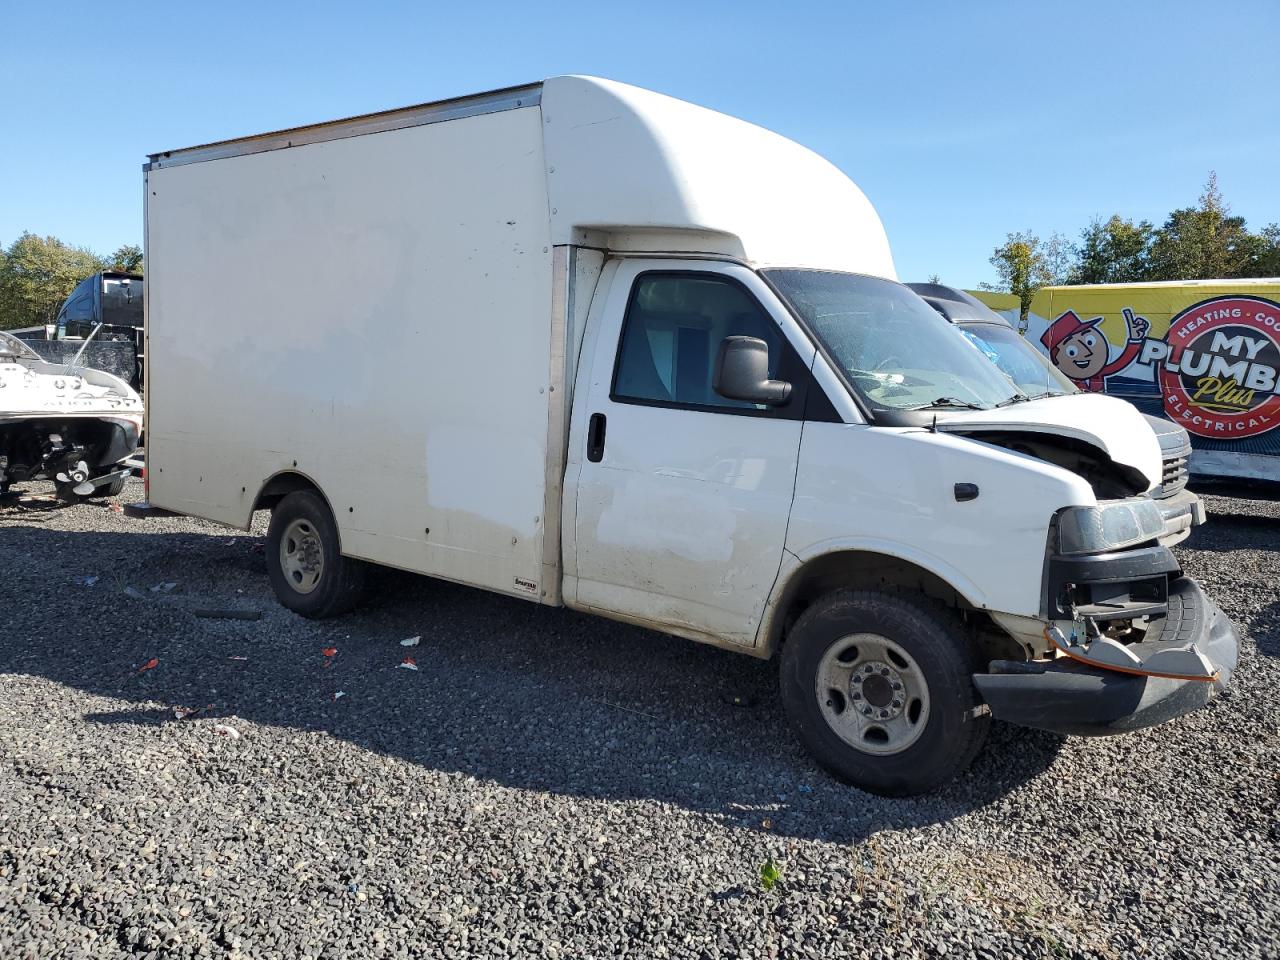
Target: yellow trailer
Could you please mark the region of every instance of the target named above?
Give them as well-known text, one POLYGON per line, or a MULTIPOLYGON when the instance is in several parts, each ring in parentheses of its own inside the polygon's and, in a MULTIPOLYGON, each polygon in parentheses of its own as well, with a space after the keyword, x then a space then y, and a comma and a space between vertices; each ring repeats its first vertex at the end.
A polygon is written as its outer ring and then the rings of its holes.
POLYGON ((1036 293, 1031 305, 1026 334, 1079 387, 1128 399, 1145 412, 1159 414, 1183 426, 1193 437, 1192 474, 1205 478, 1280 481, 1280 322, 1280 278, 1044 287, 1036 293))

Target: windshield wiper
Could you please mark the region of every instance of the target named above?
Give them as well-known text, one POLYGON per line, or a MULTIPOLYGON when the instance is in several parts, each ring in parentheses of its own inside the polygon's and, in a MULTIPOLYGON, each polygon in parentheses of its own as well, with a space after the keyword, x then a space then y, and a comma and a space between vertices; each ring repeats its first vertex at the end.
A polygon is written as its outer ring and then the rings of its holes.
POLYGON ((1007 400, 996 404, 995 407, 1003 407, 1023 402, 1028 402, 1049 397, 1066 395, 1064 394, 1051 390, 1032 395, 1019 394, 1007 400))
POLYGON ((978 404, 952 397, 941 397, 928 404, 924 404, 910 409, 920 410, 938 407, 950 407, 981 410, 986 408, 978 404))

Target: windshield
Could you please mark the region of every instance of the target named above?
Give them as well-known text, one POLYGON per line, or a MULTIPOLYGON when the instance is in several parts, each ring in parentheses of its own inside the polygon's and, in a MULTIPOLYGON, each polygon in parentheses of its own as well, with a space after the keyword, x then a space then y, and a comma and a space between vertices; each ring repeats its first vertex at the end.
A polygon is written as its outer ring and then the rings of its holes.
POLYGON ((829 271, 782 269, 762 271, 797 316, 804 321, 842 370, 855 391, 872 409, 891 410, 967 407, 987 409, 1022 395, 1013 383, 946 320, 902 284, 880 278, 829 271))
POLYGON ((9 354, 30 359, 41 359, 37 353, 20 339, 10 334, 0 331, 0 354, 9 354))
POLYGON ((961 323, 956 327, 965 336, 1029 397, 1070 394, 1078 391, 1074 384, 1018 333, 1003 323, 961 323))

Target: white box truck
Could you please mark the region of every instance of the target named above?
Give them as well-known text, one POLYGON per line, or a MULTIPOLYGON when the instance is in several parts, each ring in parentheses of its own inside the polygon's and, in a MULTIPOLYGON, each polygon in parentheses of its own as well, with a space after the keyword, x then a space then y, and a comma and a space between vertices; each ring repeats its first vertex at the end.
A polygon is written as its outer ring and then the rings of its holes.
POLYGON ((1237 659, 1235 629, 1159 541, 1163 520, 1149 493, 1162 477, 1155 437, 1131 405, 1102 395, 1028 396, 896 278, 885 233, 871 204, 847 177, 816 154, 759 127, 653 93, 596 78, 562 77, 519 88, 154 155, 146 166, 148 477, 152 505, 246 529, 255 509, 272 509, 266 558, 279 601, 306 617, 336 616, 358 602, 366 563, 388 565, 538 602, 570 607, 765 658, 779 656, 782 701, 798 735, 821 763, 843 779, 886 794, 929 791, 965 768, 982 744, 991 717, 1066 733, 1105 734, 1147 726, 1205 705, 1228 681, 1237 659))

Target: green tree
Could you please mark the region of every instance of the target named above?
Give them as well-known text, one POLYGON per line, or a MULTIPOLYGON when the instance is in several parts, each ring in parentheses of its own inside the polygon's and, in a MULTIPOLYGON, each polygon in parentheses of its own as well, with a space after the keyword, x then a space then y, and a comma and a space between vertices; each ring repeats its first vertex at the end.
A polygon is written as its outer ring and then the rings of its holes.
POLYGON ((106 267, 103 259, 87 249, 70 246, 51 236, 42 238, 26 231, 6 248, 0 263, 0 328, 15 328, 50 323, 56 318, 57 311, 75 284, 106 267))
POLYGON ((1070 282, 1076 284, 1092 284, 1141 281, 1147 277, 1149 252, 1154 235, 1153 225, 1147 221, 1134 222, 1113 214, 1106 222, 1096 218, 1082 233, 1076 261, 1070 272, 1070 282))
POLYGON ((1259 248, 1256 252, 1252 275, 1259 277, 1280 277, 1280 224, 1273 223, 1267 226, 1257 235, 1260 241, 1259 248))
POLYGON ((1020 298, 1020 322, 1025 327, 1032 298, 1040 287, 1068 281, 1075 254, 1070 244, 1060 234, 1054 233, 1047 241, 1043 241, 1031 231, 1008 234, 1005 243, 994 250, 990 262, 996 269, 999 280, 998 284, 981 283, 981 289, 1012 293, 1020 298))
POLYGON ((1146 280, 1174 280, 1248 277, 1259 250, 1257 240, 1247 231, 1243 217, 1231 216, 1229 207, 1218 188, 1216 174, 1211 171, 1198 205, 1173 211, 1163 225, 1154 232, 1146 280))
POLYGON ((144 267, 143 251, 136 245, 122 245, 108 259, 108 269, 123 272, 142 274, 144 267))

